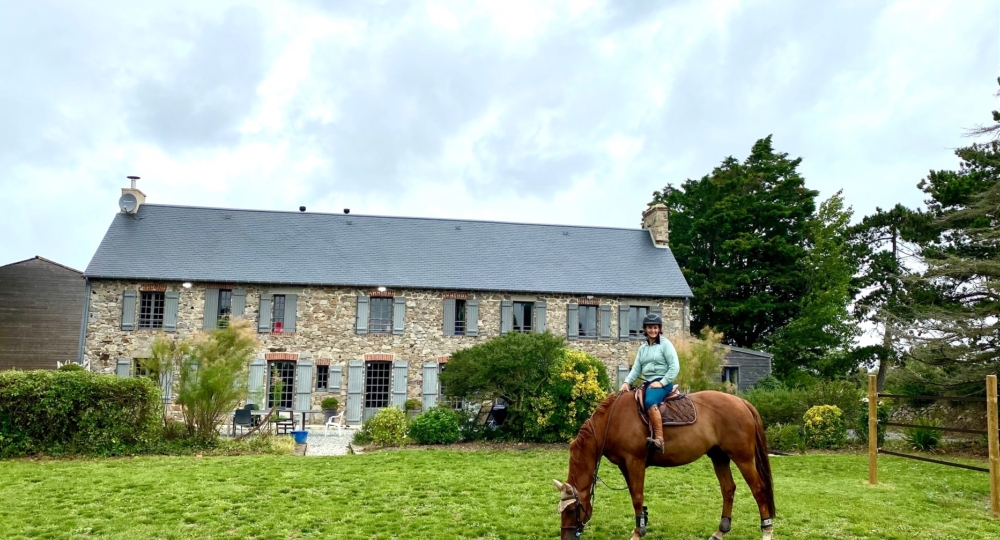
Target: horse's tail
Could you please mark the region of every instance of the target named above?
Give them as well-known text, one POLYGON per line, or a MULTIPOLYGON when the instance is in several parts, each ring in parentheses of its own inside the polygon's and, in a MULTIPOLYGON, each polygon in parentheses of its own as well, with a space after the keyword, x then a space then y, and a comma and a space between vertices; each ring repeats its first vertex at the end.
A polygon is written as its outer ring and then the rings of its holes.
POLYGON ((775 507, 771 469, 769 461, 769 455, 763 422, 758 412, 752 404, 745 400, 743 400, 746 405, 754 417, 755 425, 756 442, 755 447, 755 464, 756 470, 763 484, 764 492, 771 518, 775 517, 775 507))

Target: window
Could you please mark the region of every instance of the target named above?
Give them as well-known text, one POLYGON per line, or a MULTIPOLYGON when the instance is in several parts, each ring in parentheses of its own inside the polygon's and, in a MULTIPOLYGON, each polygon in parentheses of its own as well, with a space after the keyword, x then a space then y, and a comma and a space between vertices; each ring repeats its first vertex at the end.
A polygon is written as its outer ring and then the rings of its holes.
POLYGON ((147 369, 144 365, 147 359, 141 359, 137 358, 133 360, 133 377, 142 377, 151 378, 149 369, 147 369))
POLYGON ((579 331, 578 335, 582 338, 597 338, 597 306, 589 305, 579 305, 579 318, 578 323, 579 331))
POLYGON ((722 372, 722 382, 726 383, 727 382, 732 384, 738 388, 739 386, 739 366, 724 366, 722 372))
MULTIPOLYGON (((439 389, 438 393, 439 397, 439 403, 442 407, 446 407, 459 411, 463 410, 463 404, 462 399, 449 399, 446 395, 444 386, 439 376, 438 381, 439 389)), ((446 365, 444 362, 439 365, 439 375, 444 372, 446 365)))
POLYGON ((161 329, 163 326, 164 314, 165 296, 164 292, 145 292, 141 292, 138 329, 161 329))
POLYGON ((466 330, 466 300, 462 299, 455 299, 455 312, 454 335, 464 335, 466 330))
POLYGON ((316 390, 321 391, 327 391, 329 386, 329 365, 317 365, 316 368, 316 390))
POLYGON ((519 302, 515 301, 513 304, 513 325, 512 330, 516 332, 531 332, 532 328, 533 317, 532 317, 534 305, 532 302, 519 302))
POLYGON ((276 361, 269 363, 269 370, 271 374, 268 383, 268 402, 267 407, 270 408, 276 405, 280 409, 291 409, 292 405, 295 362, 276 361))
POLYGON ((219 290, 218 298, 217 321, 217 328, 224 328, 228 327, 232 309, 232 290, 219 290))
POLYGON ((389 297, 377 297, 370 299, 370 311, 368 331, 369 334, 387 334, 390 332, 392 323, 393 298, 389 297))
POLYGON ((272 301, 272 333, 282 333, 284 327, 285 311, 285 302, 286 298, 285 295, 274 295, 272 301))
POLYGON ((363 419, 365 420, 373 416, 379 409, 388 407, 390 399, 391 362, 384 361, 366 362, 365 383, 364 410, 363 419))
POLYGON ((649 307, 630 306, 629 311, 629 336, 633 338, 640 338, 644 336, 644 332, 642 322, 649 312, 649 307))

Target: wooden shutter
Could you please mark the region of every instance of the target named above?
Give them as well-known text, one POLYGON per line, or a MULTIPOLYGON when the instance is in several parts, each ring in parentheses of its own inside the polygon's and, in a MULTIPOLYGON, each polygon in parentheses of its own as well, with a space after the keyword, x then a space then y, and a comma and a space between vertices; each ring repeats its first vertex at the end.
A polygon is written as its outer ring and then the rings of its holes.
POLYGON ((407 396, 407 387, 408 361, 398 360, 393 363, 392 393, 390 405, 405 410, 405 403, 407 396))
POLYGON ((368 296, 358 295, 357 298, 356 325, 356 334, 368 334, 368 329, 369 315, 370 309, 368 296))
POLYGON ((423 412, 432 408, 437 404, 438 390, 438 375, 439 367, 437 362, 425 362, 423 366, 423 379, 422 383, 423 403, 423 412))
POLYGON ((296 329, 297 296, 294 294, 285 294, 285 315, 283 333, 294 333, 296 329))
POLYGON ((173 379, 174 375, 172 368, 160 374, 161 398, 164 405, 165 406, 169 405, 172 401, 173 379))
MULTIPOLYGON (((654 305, 650 307, 649 313, 654 313, 660 316, 662 321, 662 307, 659 305, 654 305)), ((661 327, 661 335, 666 329, 666 322, 661 327)))
POLYGON ((405 315, 406 301, 405 297, 394 297, 393 302, 393 335, 400 335, 404 334, 405 324, 405 315))
POLYGON ((210 288, 205 290, 205 302, 204 309, 203 330, 207 332, 214 330, 217 326, 218 322, 219 289, 215 288, 210 288))
POLYGON ((129 377, 131 374, 132 359, 128 358, 118 358, 116 366, 116 375, 119 377, 129 377))
POLYGON ((248 382, 248 394, 247 403, 251 403, 255 404, 259 407, 263 407, 264 399, 264 387, 266 363, 263 358, 257 357, 250 364, 248 382))
POLYGON ((339 365, 329 365, 328 382, 328 391, 339 393, 342 387, 343 367, 339 365))
POLYGON ((618 365, 617 370, 617 386, 620 387, 622 383, 624 383, 628 375, 630 368, 626 365, 618 365))
POLYGON ((543 301, 535 302, 534 309, 534 324, 535 332, 540 333, 545 333, 547 326, 547 304, 543 301))
POLYGON ((629 320, 630 312, 630 305, 622 303, 619 306, 618 328, 619 340, 622 341, 630 341, 630 336, 629 320))
POLYGON ((466 301, 466 335, 472 337, 478 337, 478 300, 470 299, 466 301))
POLYGON ((233 289, 231 297, 231 318, 243 317, 245 316, 246 294, 246 289, 233 289))
POLYGON ((456 299, 444 299, 443 304, 443 335, 447 336, 451 336, 455 335, 456 299))
POLYGON ((175 332, 177 325, 179 298, 179 292, 167 291, 165 294, 163 329, 166 332, 175 332))
POLYGON ((612 324, 611 326, 612 310, 610 304, 600 304, 599 325, 599 337, 602 339, 611 339, 611 332, 612 324))
POLYGON ((270 333, 271 329, 272 294, 261 294, 258 313, 258 333, 270 333))
POLYGON ((122 309, 121 330, 135 330, 136 306, 136 291, 132 290, 127 290, 123 292, 122 303, 122 309))
POLYGON ((296 368, 296 386, 294 410, 298 411, 311 410, 311 397, 313 385, 313 362, 310 360, 304 360, 300 359, 297 363, 296 368))
POLYGON ((362 416, 362 397, 364 373, 364 362, 357 360, 350 360, 349 365, 347 395, 346 422, 354 424, 361 424, 362 416))
POLYGON ((567 306, 567 340, 577 340, 579 336, 579 306, 575 303, 569 303, 567 306))
POLYGON ((510 300, 501 300, 501 307, 500 334, 503 335, 511 331, 513 323, 513 302, 510 300))

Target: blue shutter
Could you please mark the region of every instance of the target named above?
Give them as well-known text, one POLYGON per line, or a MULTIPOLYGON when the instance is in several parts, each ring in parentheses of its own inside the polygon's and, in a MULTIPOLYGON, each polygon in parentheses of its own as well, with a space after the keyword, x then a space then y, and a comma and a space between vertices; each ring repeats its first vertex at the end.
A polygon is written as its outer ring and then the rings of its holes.
POLYGON ((131 374, 132 359, 128 358, 118 358, 116 366, 116 376, 121 377, 129 377, 131 374))
POLYGON ((264 402, 264 393, 265 373, 266 363, 263 359, 258 357, 252 361, 249 368, 248 387, 248 394, 247 403, 255 403, 258 407, 262 407, 264 402))
POLYGON ((478 300, 470 299, 466 303, 466 336, 474 337, 478 337, 478 300))
POLYGON ((328 380, 328 391, 339 393, 342 387, 343 367, 339 365, 332 365, 329 367, 328 380))
POLYGON ((127 290, 123 292, 122 303, 122 307, 121 330, 135 330, 136 305, 136 291, 132 290, 127 290))
POLYGON ((512 309, 513 302, 510 300, 501 300, 501 307, 500 334, 503 335, 511 331, 513 324, 513 307, 512 309))
POLYGON ((176 332, 179 300, 179 292, 169 291, 165 293, 163 328, 164 332, 176 332))
POLYGON ((203 321, 203 330, 209 332, 215 329, 218 323, 218 315, 219 289, 215 288, 210 288, 205 290, 204 318, 203 321))
MULTIPOLYGON (((662 321, 662 307, 659 305, 654 305, 650 307, 649 313, 654 313, 661 316, 662 321)), ((665 333, 667 324, 665 322, 661 327, 661 334, 665 333)))
POLYGON ((358 295, 357 298, 356 325, 356 334, 368 334, 368 325, 370 308, 369 303, 369 297, 362 295, 358 295))
POLYGON ((407 396, 407 387, 408 361, 397 360, 393 364, 393 371, 392 392, 390 405, 405 410, 405 403, 407 396))
POLYGON ((423 379, 422 383, 423 405, 423 412, 432 408, 437 404, 438 390, 438 375, 439 367, 437 362, 425 362, 423 366, 423 379))
POLYGON ((161 398, 164 406, 168 406, 172 401, 173 379, 174 375, 172 367, 171 368, 160 374, 161 398))
POLYGON ((261 294, 258 315, 258 333, 270 333, 271 329, 272 294, 261 294))
POLYGON ((545 333, 547 326, 547 305, 545 301, 535 302, 534 309, 535 310, 534 317, 534 327, 536 332, 541 333, 545 333))
POLYGON ((284 333, 294 333, 296 329, 297 296, 293 294, 285 294, 285 316, 284 327, 282 331, 284 333))
POLYGON ((236 318, 245 317, 246 293, 246 289, 233 289, 231 296, 231 317, 236 318))
POLYGON ((599 337, 602 339, 611 339, 611 328, 612 310, 610 304, 603 304, 600 306, 599 323, 599 337))
POLYGON ((303 411, 311 409, 311 397, 313 385, 313 362, 310 360, 304 360, 300 359, 297 363, 296 368, 296 386, 294 408, 295 411, 303 411))
POLYGON ((569 303, 567 306, 567 340, 577 340, 579 336, 579 306, 575 303, 569 303))
POLYGON ((405 315, 406 301, 405 297, 394 297, 393 302, 393 335, 400 335, 404 334, 405 324, 405 315))
POLYGON ((620 387, 622 383, 624 383, 628 375, 630 368, 626 365, 618 365, 617 370, 617 386, 620 387))
POLYGON ((456 299, 444 299, 443 304, 443 335, 447 336, 451 336, 455 335, 456 303, 456 299))
POLYGON ((364 373, 364 362, 357 360, 351 360, 349 364, 347 395, 346 423, 357 424, 361 423, 362 417, 362 397, 364 373))
POLYGON ((619 306, 619 315, 618 319, 619 339, 621 341, 628 341, 630 338, 629 318, 630 314, 630 306, 622 302, 619 306))

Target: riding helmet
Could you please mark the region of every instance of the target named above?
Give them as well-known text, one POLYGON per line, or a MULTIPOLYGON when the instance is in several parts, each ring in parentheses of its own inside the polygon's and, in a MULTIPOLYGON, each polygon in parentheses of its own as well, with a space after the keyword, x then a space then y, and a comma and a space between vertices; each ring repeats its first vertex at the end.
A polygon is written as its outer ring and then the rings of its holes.
POLYGON ((644 317, 642 325, 644 327, 648 325, 654 325, 658 326, 662 328, 662 320, 660 315, 656 313, 649 313, 644 317))

